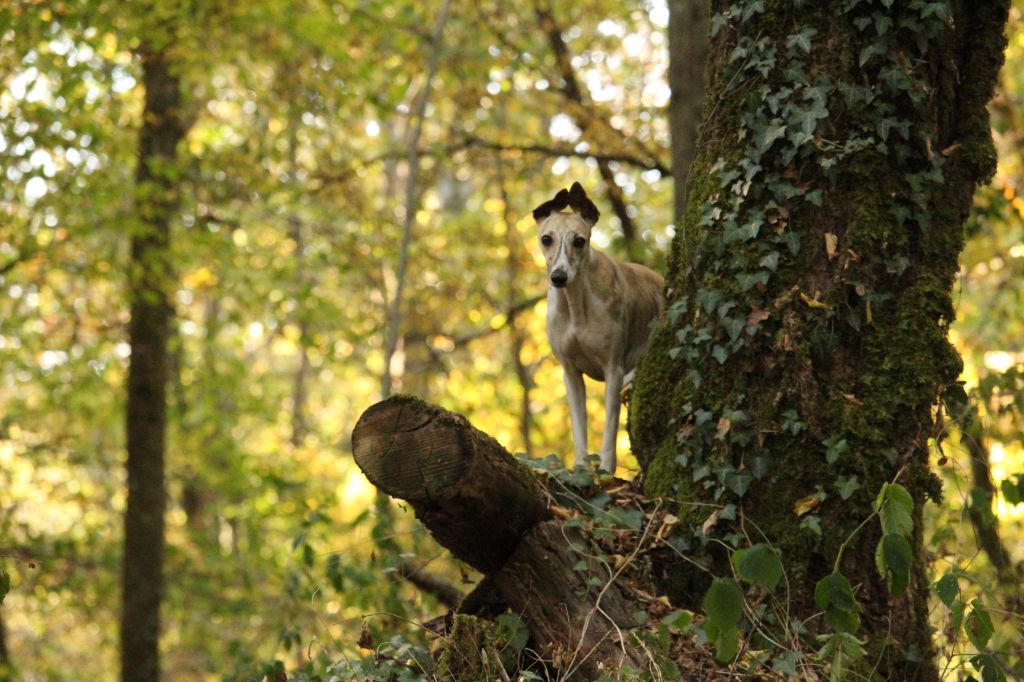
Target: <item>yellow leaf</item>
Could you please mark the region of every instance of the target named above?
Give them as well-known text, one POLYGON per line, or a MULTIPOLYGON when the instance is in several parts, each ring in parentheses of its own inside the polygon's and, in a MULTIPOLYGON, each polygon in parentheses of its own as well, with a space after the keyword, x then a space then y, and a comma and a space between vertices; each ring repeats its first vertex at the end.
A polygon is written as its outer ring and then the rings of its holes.
POLYGON ((814 309, 825 310, 829 310, 830 306, 807 295, 801 292, 800 294, 800 298, 805 304, 814 309))
POLYGON ((820 505, 820 498, 816 495, 811 495, 800 499, 795 502, 793 507, 794 513, 798 516, 802 516, 815 509, 820 505))
POLYGON ((556 518, 563 520, 567 520, 573 516, 573 513, 567 508, 557 505, 551 505, 549 509, 556 518))
POLYGON ((829 260, 835 259, 836 254, 838 239, 835 234, 826 232, 824 236, 826 252, 828 256, 829 260))

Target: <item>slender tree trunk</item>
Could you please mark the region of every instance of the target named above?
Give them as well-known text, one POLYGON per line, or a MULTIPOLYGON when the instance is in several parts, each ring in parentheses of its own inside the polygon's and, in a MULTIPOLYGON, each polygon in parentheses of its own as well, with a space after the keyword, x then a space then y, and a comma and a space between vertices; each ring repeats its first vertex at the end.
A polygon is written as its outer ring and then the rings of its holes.
POLYGON ((1016 574, 1013 563, 1001 539, 999 529, 999 521, 992 509, 992 503, 996 495, 996 488, 991 476, 988 448, 984 445, 984 434, 977 407, 972 405, 969 409, 963 434, 969 456, 972 487, 968 509, 968 514, 975 532, 978 547, 985 551, 1001 582, 1008 584, 1016 582, 1019 578, 1016 574))
POLYGON ((412 239, 412 232, 417 210, 417 182, 419 171, 419 143, 434 78, 438 68, 443 41, 443 35, 449 14, 450 0, 444 0, 431 34, 431 51, 422 92, 417 99, 414 123, 407 142, 407 170, 403 232, 396 271, 396 283, 394 295, 389 307, 385 344, 385 353, 381 392, 381 398, 390 397, 392 390, 391 363, 397 348, 401 324, 401 313, 409 252, 412 239))
POLYGON ((7 639, 7 632, 5 623, 3 607, 0 604, 0 682, 8 682, 14 679, 13 663, 10 656, 7 639))
POLYGON ((518 283, 520 266, 520 245, 515 226, 516 222, 507 189, 503 163, 499 155, 495 157, 499 189, 502 202, 507 254, 506 261, 506 271, 507 285, 506 306, 511 344, 510 355, 520 388, 519 423, 520 436, 523 444, 523 451, 528 457, 532 456, 532 438, 531 391, 534 385, 532 372, 527 364, 523 362, 524 333, 517 324, 516 304, 519 293, 518 283))
MULTIPOLYGON (((645 472, 647 493, 681 499, 680 515, 690 524, 694 557, 704 559, 718 575, 730 575, 725 538, 771 543, 781 554, 787 578, 786 613, 814 631, 828 630, 813 594, 817 582, 837 569, 855 586, 860 618, 854 636, 866 639, 867 669, 880 679, 938 679, 926 608, 928 586, 921 550, 921 508, 942 492, 928 465, 928 439, 936 433, 936 406, 942 392, 956 380, 962 364, 946 338, 953 315, 951 292, 973 190, 995 169, 986 108, 1001 63, 1008 2, 955 0, 933 15, 898 2, 883 13, 875 3, 797 4, 716 2, 712 3, 708 78, 701 140, 691 174, 686 219, 676 232, 667 281, 670 305, 637 375, 630 413, 633 448, 645 472), (915 502, 905 590, 878 574, 875 552, 883 532, 871 506, 884 483, 899 480, 915 502)), ((686 564, 667 562, 660 570, 673 601, 698 606, 708 582, 686 564)))
POLYGON ((684 223, 689 173, 695 154, 704 92, 704 69, 708 44, 708 22, 709 0, 670 0, 670 19, 668 29, 669 53, 669 83, 671 90, 669 113, 671 136, 672 166, 675 200, 674 220, 677 227, 684 223))
POLYGON ((164 469, 166 427, 166 388, 168 376, 168 332, 171 315, 169 292, 172 280, 169 256, 170 226, 178 201, 174 168, 177 145, 186 132, 180 117, 180 85, 165 51, 143 47, 138 51, 142 61, 145 102, 142 127, 139 135, 136 201, 138 224, 131 238, 131 320, 128 328, 131 356, 128 374, 126 418, 127 446, 127 492, 123 570, 123 608, 121 626, 121 664, 123 681, 154 682, 159 679, 160 605, 163 591, 164 521, 165 500, 164 469))

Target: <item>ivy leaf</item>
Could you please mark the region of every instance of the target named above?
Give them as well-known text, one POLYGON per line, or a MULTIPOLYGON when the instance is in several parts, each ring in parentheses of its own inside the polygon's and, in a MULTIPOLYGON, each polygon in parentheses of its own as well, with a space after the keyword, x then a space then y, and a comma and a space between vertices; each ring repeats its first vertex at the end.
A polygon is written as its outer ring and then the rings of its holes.
POLYGON ((769 590, 773 590, 779 583, 783 574, 783 565, 777 552, 766 543, 758 543, 749 548, 737 550, 732 557, 732 562, 741 578, 751 583, 759 585, 769 590))
POLYGON ((762 151, 767 149, 777 140, 785 136, 787 125, 781 122, 769 126, 765 132, 761 147, 762 151))
POLYGON ((719 363, 720 365, 724 365, 729 356, 729 352, 723 346, 716 344, 713 348, 711 354, 719 363))
POLYGON ((858 63, 861 68, 870 60, 872 56, 882 54, 883 49, 879 44, 871 43, 860 52, 858 63))
POLYGON ((787 40, 787 48, 791 49, 795 48, 799 48, 805 53, 809 53, 811 48, 811 39, 816 35, 817 31, 815 28, 806 28, 800 32, 789 36, 787 40))
POLYGON ((876 565, 880 574, 886 577, 889 584, 890 592, 895 596, 901 595, 905 590, 909 582, 910 571, 913 560, 913 551, 909 542, 902 534, 888 533, 883 536, 876 547, 876 565))
POLYGON ((896 534, 904 537, 909 536, 913 529, 913 519, 912 515, 914 506, 913 499, 907 490, 901 485, 897 483, 887 483, 882 486, 874 505, 880 516, 881 524, 884 534, 896 534))
POLYGON ((826 452, 825 457, 828 464, 833 464, 843 455, 849 452, 848 440, 836 437, 832 437, 822 442, 826 447, 826 452))
POLYGON ((742 332, 746 324, 745 320, 741 317, 735 317, 722 320, 722 324, 729 336, 731 340, 735 341, 742 332))
POLYGON ((940 599, 948 608, 952 608, 953 601, 959 593, 959 585, 956 576, 951 572, 947 573, 935 583, 935 590, 940 599))
POLYGON ((761 258, 759 262, 760 266, 772 271, 776 270, 779 260, 779 252, 775 251, 772 251, 761 258))
POLYGON ((848 476, 844 475, 838 475, 834 483, 836 488, 840 495, 841 499, 846 500, 857 490, 861 487, 857 475, 852 475, 848 476))

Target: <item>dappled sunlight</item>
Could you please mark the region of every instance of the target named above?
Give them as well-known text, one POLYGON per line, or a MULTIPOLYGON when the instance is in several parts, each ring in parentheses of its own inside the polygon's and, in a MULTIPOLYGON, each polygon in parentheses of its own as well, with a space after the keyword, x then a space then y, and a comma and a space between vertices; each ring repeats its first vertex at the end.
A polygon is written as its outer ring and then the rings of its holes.
MULTIPOLYGON (((170 4, 16 3, 0 12, 11 24, 0 29, 0 567, 12 579, 0 616, 12 664, 24 680, 107 680, 116 677, 126 476, 125 394, 132 351, 128 315, 142 268, 130 245, 151 230, 140 208, 172 199, 138 180, 145 91, 142 51, 165 48, 181 83, 183 135, 174 161, 145 168, 175 186, 168 251, 150 269, 167 299, 166 558, 161 648, 168 680, 243 679, 281 660, 289 667, 367 654, 366 641, 399 631, 418 642, 430 641, 421 624, 446 610, 442 603, 401 576, 409 560, 467 593, 481 576, 439 547, 404 503, 383 502, 352 459, 352 430, 362 413, 381 399, 386 370, 395 388, 457 411, 511 452, 572 463, 572 437, 563 379, 545 334, 547 279, 531 209, 574 180, 593 188, 603 211, 592 240, 599 249, 664 269, 673 238, 667 41, 668 3, 550 3, 569 54, 557 60, 532 14, 501 3, 453 3, 430 95, 424 95, 436 4, 242 2, 193 4, 187 16, 170 4), (397 351, 385 364, 389 304, 400 292, 397 351), (398 267, 405 215, 412 227, 405 273, 398 267), (570 98, 563 68, 571 69, 583 96, 570 98), (627 206, 620 216, 608 205, 615 192, 627 206), (421 122, 412 115, 422 96, 429 100, 421 122), (628 243, 622 228, 632 220, 637 236, 628 243)), ((1024 37, 1018 13, 1013 22, 1001 97, 992 105, 1000 158, 993 184, 979 193, 955 295, 950 339, 965 360, 962 379, 983 424, 980 437, 996 492, 990 509, 1013 560, 1024 561, 1024 503, 1013 504, 1002 489, 1024 472, 1020 388, 1011 381, 1024 362, 1024 163, 1021 159, 1024 37)), ((975 499, 967 436, 952 422, 932 448, 946 501, 928 507, 928 535, 937 534, 932 580, 950 565, 966 573, 964 592, 1004 594, 966 516, 975 499)), ((590 452, 599 451, 604 420, 604 384, 586 379, 590 452)), ((618 434, 618 477, 633 479, 641 470, 630 449, 624 404, 618 434)))

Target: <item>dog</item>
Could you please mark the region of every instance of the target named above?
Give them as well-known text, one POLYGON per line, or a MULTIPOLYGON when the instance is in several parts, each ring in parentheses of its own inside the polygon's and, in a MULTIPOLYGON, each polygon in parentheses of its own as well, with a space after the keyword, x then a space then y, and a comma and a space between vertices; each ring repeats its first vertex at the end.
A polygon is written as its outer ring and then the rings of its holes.
POLYGON ((591 247, 591 231, 601 214, 577 181, 567 190, 563 189, 533 211, 550 284, 547 297, 547 333, 552 350, 563 369, 574 447, 574 465, 585 465, 588 457, 584 375, 605 383, 605 419, 599 467, 613 475, 616 467, 616 444, 623 387, 629 385, 639 359, 645 351, 652 321, 661 315, 665 306, 664 281, 661 275, 639 264, 619 262, 591 247))

